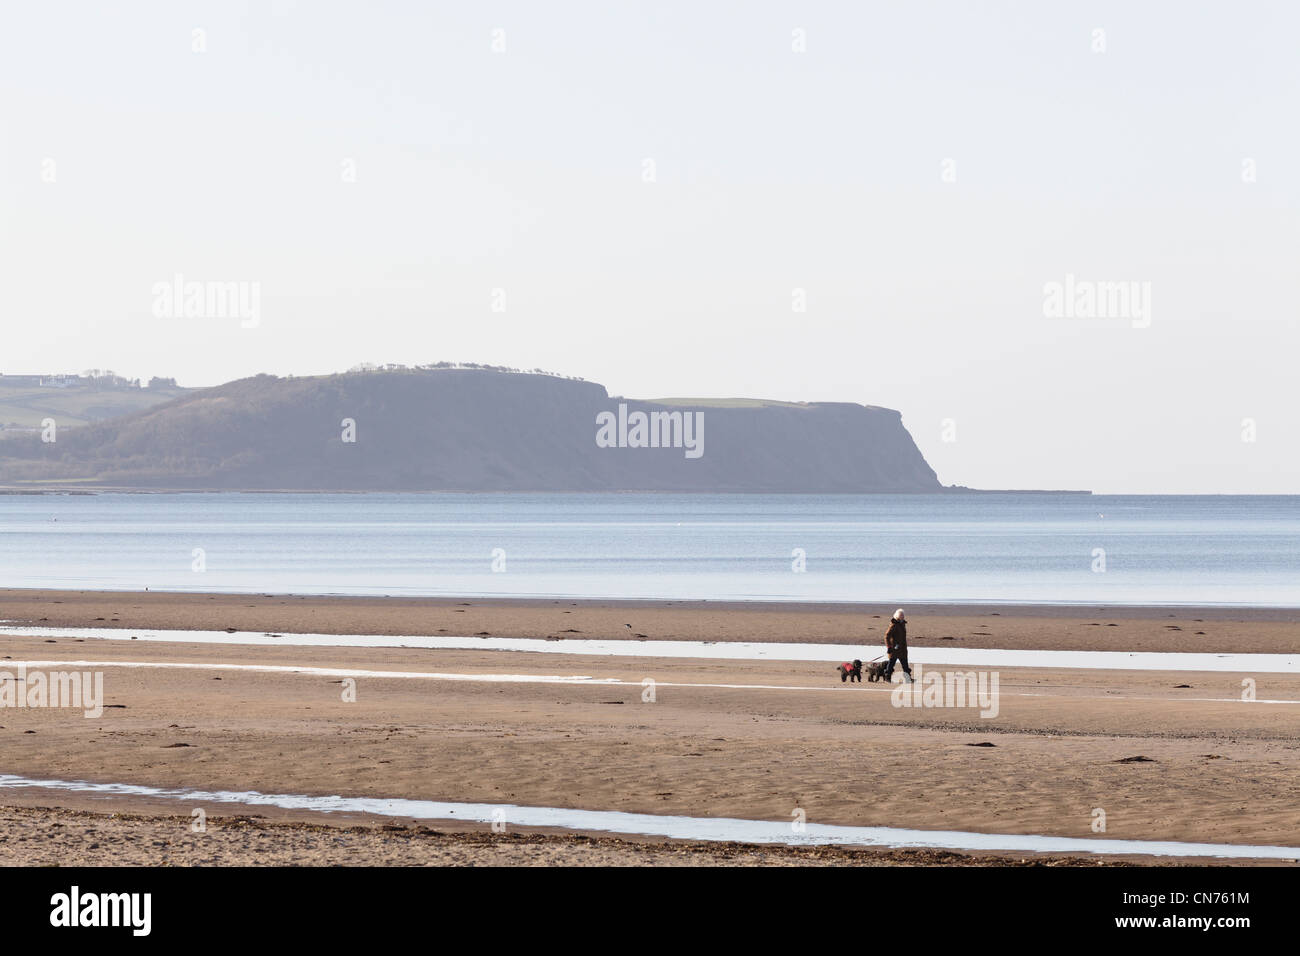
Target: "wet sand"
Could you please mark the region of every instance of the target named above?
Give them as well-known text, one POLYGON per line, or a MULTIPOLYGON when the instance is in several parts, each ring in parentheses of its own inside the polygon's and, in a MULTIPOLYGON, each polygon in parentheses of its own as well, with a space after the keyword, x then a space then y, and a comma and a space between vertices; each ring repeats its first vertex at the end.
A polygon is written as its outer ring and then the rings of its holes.
MULTIPOLYGON (((229 628, 261 632, 434 635, 449 634, 508 637, 834 643, 879 646, 895 606, 831 604, 494 600, 467 598, 369 598, 150 592, 55 591, 0 589, 0 618, 45 626, 218 630, 229 628)), ((1283 653, 1300 651, 1300 609, 1258 609, 1012 605, 909 605, 909 643, 933 647, 950 638, 955 647, 1020 649, 1283 653)))
MULTIPOLYGON (((32 777, 262 792, 411 798, 788 821, 797 808, 815 823, 1129 839, 1300 846, 1300 704, 1242 703, 1242 674, 1002 668, 998 714, 988 718, 969 708, 898 708, 882 685, 845 685, 822 663, 609 658, 498 651, 222 646, 40 638, 0 635, 0 669, 22 660, 119 663, 266 664, 477 675, 582 675, 626 681, 620 685, 513 683, 360 677, 351 703, 337 677, 224 669, 102 667, 107 708, 97 720, 67 709, 0 709, 1 772, 32 777), (657 681, 654 701, 643 700, 642 679, 657 681), (1098 809, 1105 813, 1105 833, 1093 831, 1098 809)), ((448 633, 543 637, 573 629, 584 637, 796 641, 872 640, 883 620, 845 609, 692 607, 520 602, 397 602, 183 595, 4 592, 0 617, 64 626, 243 628, 271 632, 448 633)), ((348 821, 316 815, 295 820, 326 830, 282 831, 181 851, 190 834, 126 841, 112 823, 103 838, 59 836, 72 860, 150 862, 260 862, 331 862, 331 839, 371 862, 759 863, 816 862, 949 862, 924 851, 681 848, 675 841, 612 841, 609 846, 554 833, 540 843, 512 842, 479 827, 463 838, 398 837, 372 819, 367 832, 347 834, 348 821)), ((933 647, 948 633, 972 648, 1204 650, 1194 630, 1212 631, 1234 651, 1295 652, 1300 628, 1267 612, 1234 618, 1205 610, 1044 613, 956 609, 930 616, 910 607, 912 644, 933 647)), ((147 835, 189 809, 133 798, 0 790, 0 806, 141 813, 149 819, 131 825, 147 835)), ((40 862, 39 813, 0 841, 10 862, 40 862)), ((1300 675, 1256 675, 1258 698, 1300 701, 1300 675)), ((243 814, 227 805, 206 808, 213 818, 243 814)), ((425 820, 425 829, 449 832, 456 828, 425 820)), ((1011 863, 1005 855, 960 854, 1011 863)))
POLYGON ((792 847, 676 841, 654 841, 566 834, 456 831, 412 822, 404 825, 374 822, 352 824, 249 815, 208 816, 203 832, 194 832, 192 817, 166 814, 112 813, 43 806, 0 807, 0 866, 137 866, 142 865, 229 866, 254 864, 271 866, 960 866, 1124 866, 1132 864, 1102 858, 1037 855, 1011 857, 988 854, 961 854, 935 850, 880 850, 827 847, 792 847))

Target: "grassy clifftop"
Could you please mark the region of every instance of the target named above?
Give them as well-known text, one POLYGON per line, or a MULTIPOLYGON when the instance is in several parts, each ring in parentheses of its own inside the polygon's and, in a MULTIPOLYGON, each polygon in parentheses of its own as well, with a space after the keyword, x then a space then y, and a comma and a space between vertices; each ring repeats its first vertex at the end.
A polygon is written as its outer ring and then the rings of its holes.
POLYGON ((53 417, 61 426, 74 427, 142 411, 173 399, 190 391, 176 386, 132 387, 94 387, 87 385, 68 388, 43 387, 39 385, 8 382, 0 375, 0 427, 38 428, 44 419, 53 417))

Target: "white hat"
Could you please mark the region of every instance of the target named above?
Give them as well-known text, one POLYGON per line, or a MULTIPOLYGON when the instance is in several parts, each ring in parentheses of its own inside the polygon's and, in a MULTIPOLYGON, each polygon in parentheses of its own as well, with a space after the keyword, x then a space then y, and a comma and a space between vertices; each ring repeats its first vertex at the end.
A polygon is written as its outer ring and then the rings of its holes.
POLYGON ((905 621, 905 616, 904 611, 901 607, 894 612, 893 619, 899 621, 905 621))

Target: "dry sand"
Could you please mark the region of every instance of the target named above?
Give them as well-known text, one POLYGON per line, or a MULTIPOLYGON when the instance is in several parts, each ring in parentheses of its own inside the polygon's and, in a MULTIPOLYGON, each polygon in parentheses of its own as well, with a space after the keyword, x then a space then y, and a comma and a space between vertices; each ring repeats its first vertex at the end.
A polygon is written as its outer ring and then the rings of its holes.
MULTIPOLYGON (((1105 810, 1108 838, 1300 845, 1300 706, 1240 703, 1242 674, 1002 669, 1000 713, 990 720, 969 709, 900 710, 879 685, 843 685, 823 664, 612 658, 488 651, 221 646, 39 638, 0 636, 0 658, 301 665, 366 670, 615 677, 626 685, 512 684, 361 677, 355 703, 343 702, 337 677, 245 671, 104 669, 108 708, 98 720, 68 710, 0 709, 1 772, 33 777, 268 792, 392 797, 781 820, 802 808, 809 822, 1091 837, 1095 808, 1105 810), (801 686, 807 690, 679 686, 711 683, 801 686), (658 681, 655 702, 643 702, 640 680, 658 681)), ((266 826, 211 827, 203 836, 172 832, 190 810, 162 801, 16 789, 0 793, 8 824, 0 832, 0 862, 47 862, 54 847, 68 862, 733 863, 949 862, 950 855, 914 852, 780 850, 549 836, 525 839, 476 832, 438 836, 408 820, 392 831, 378 822, 263 811, 266 826), (146 814, 144 819, 98 820, 81 831, 58 815, 71 810, 146 814)), ((640 633, 663 639, 875 641, 883 619, 845 609, 405 601, 190 595, 0 592, 0 617, 53 625, 440 634, 611 637, 640 633)), ((1284 612, 1056 609, 912 610, 912 644, 937 647, 945 634, 967 647, 1296 651, 1300 629, 1284 612)), ((1300 676, 1259 674, 1258 697, 1300 700, 1300 676)), ((227 805, 205 808, 215 818, 244 812, 227 805)))

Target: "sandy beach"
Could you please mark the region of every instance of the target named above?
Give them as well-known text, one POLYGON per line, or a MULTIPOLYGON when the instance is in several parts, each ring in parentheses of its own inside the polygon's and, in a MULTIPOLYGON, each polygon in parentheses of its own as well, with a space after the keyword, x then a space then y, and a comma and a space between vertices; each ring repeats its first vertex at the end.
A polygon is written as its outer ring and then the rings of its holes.
MULTIPOLYGON (((458 598, 342 597, 155 592, 64 591, 0 589, 0 619, 53 627, 99 627, 367 634, 483 634, 502 637, 837 643, 880 647, 893 606, 871 605, 661 601, 598 601, 458 598)), ((1300 650, 1300 608, 1260 609, 1045 605, 909 605, 909 640, 917 647, 952 639, 954 646, 1028 649, 1282 653, 1300 650)))
MULTIPOLYGON (((1242 702, 1242 673, 1003 668, 996 717, 967 708, 899 708, 882 684, 845 685, 821 663, 559 656, 508 651, 186 644, 23 636, 22 627, 238 629, 272 633, 441 634, 568 638, 843 643, 846 660, 876 647, 891 608, 573 602, 314 598, 235 595, 0 591, 0 617, 18 626, 0 637, 0 669, 34 661, 46 668, 103 672, 105 710, 94 720, 68 708, 0 708, 1 773, 28 778, 286 794, 365 796, 785 821, 801 810, 809 823, 1122 839, 1296 846, 1300 852, 1300 703, 1300 674, 1251 674, 1262 702, 1242 702), (346 700, 344 677, 291 669, 420 674, 355 678, 355 701, 346 700), (580 676, 618 684, 516 681, 580 676), (652 702, 642 694, 646 677, 657 683, 652 702)), ((207 833, 190 833, 190 807, 148 798, 23 788, 0 790, 0 863, 174 863, 785 864, 1052 863, 1071 857, 907 850, 750 847, 540 831, 491 833, 483 826, 225 805, 211 806, 207 833)), ((909 607, 912 647, 1290 653, 1300 647, 1300 612, 1261 609, 909 607)), ((1072 858, 1092 865, 1144 858, 1083 855, 1072 858)))
POLYGON ((451 831, 414 823, 403 825, 374 822, 348 824, 284 818, 268 819, 264 814, 208 817, 204 833, 193 833, 191 817, 154 813, 114 813, 34 806, 0 807, 0 866, 264 865, 269 866, 719 866, 1127 866, 1132 864, 1095 857, 1067 857, 1037 854, 1019 857, 926 850, 876 850, 836 847, 793 847, 682 841, 654 841, 566 834, 451 831))

